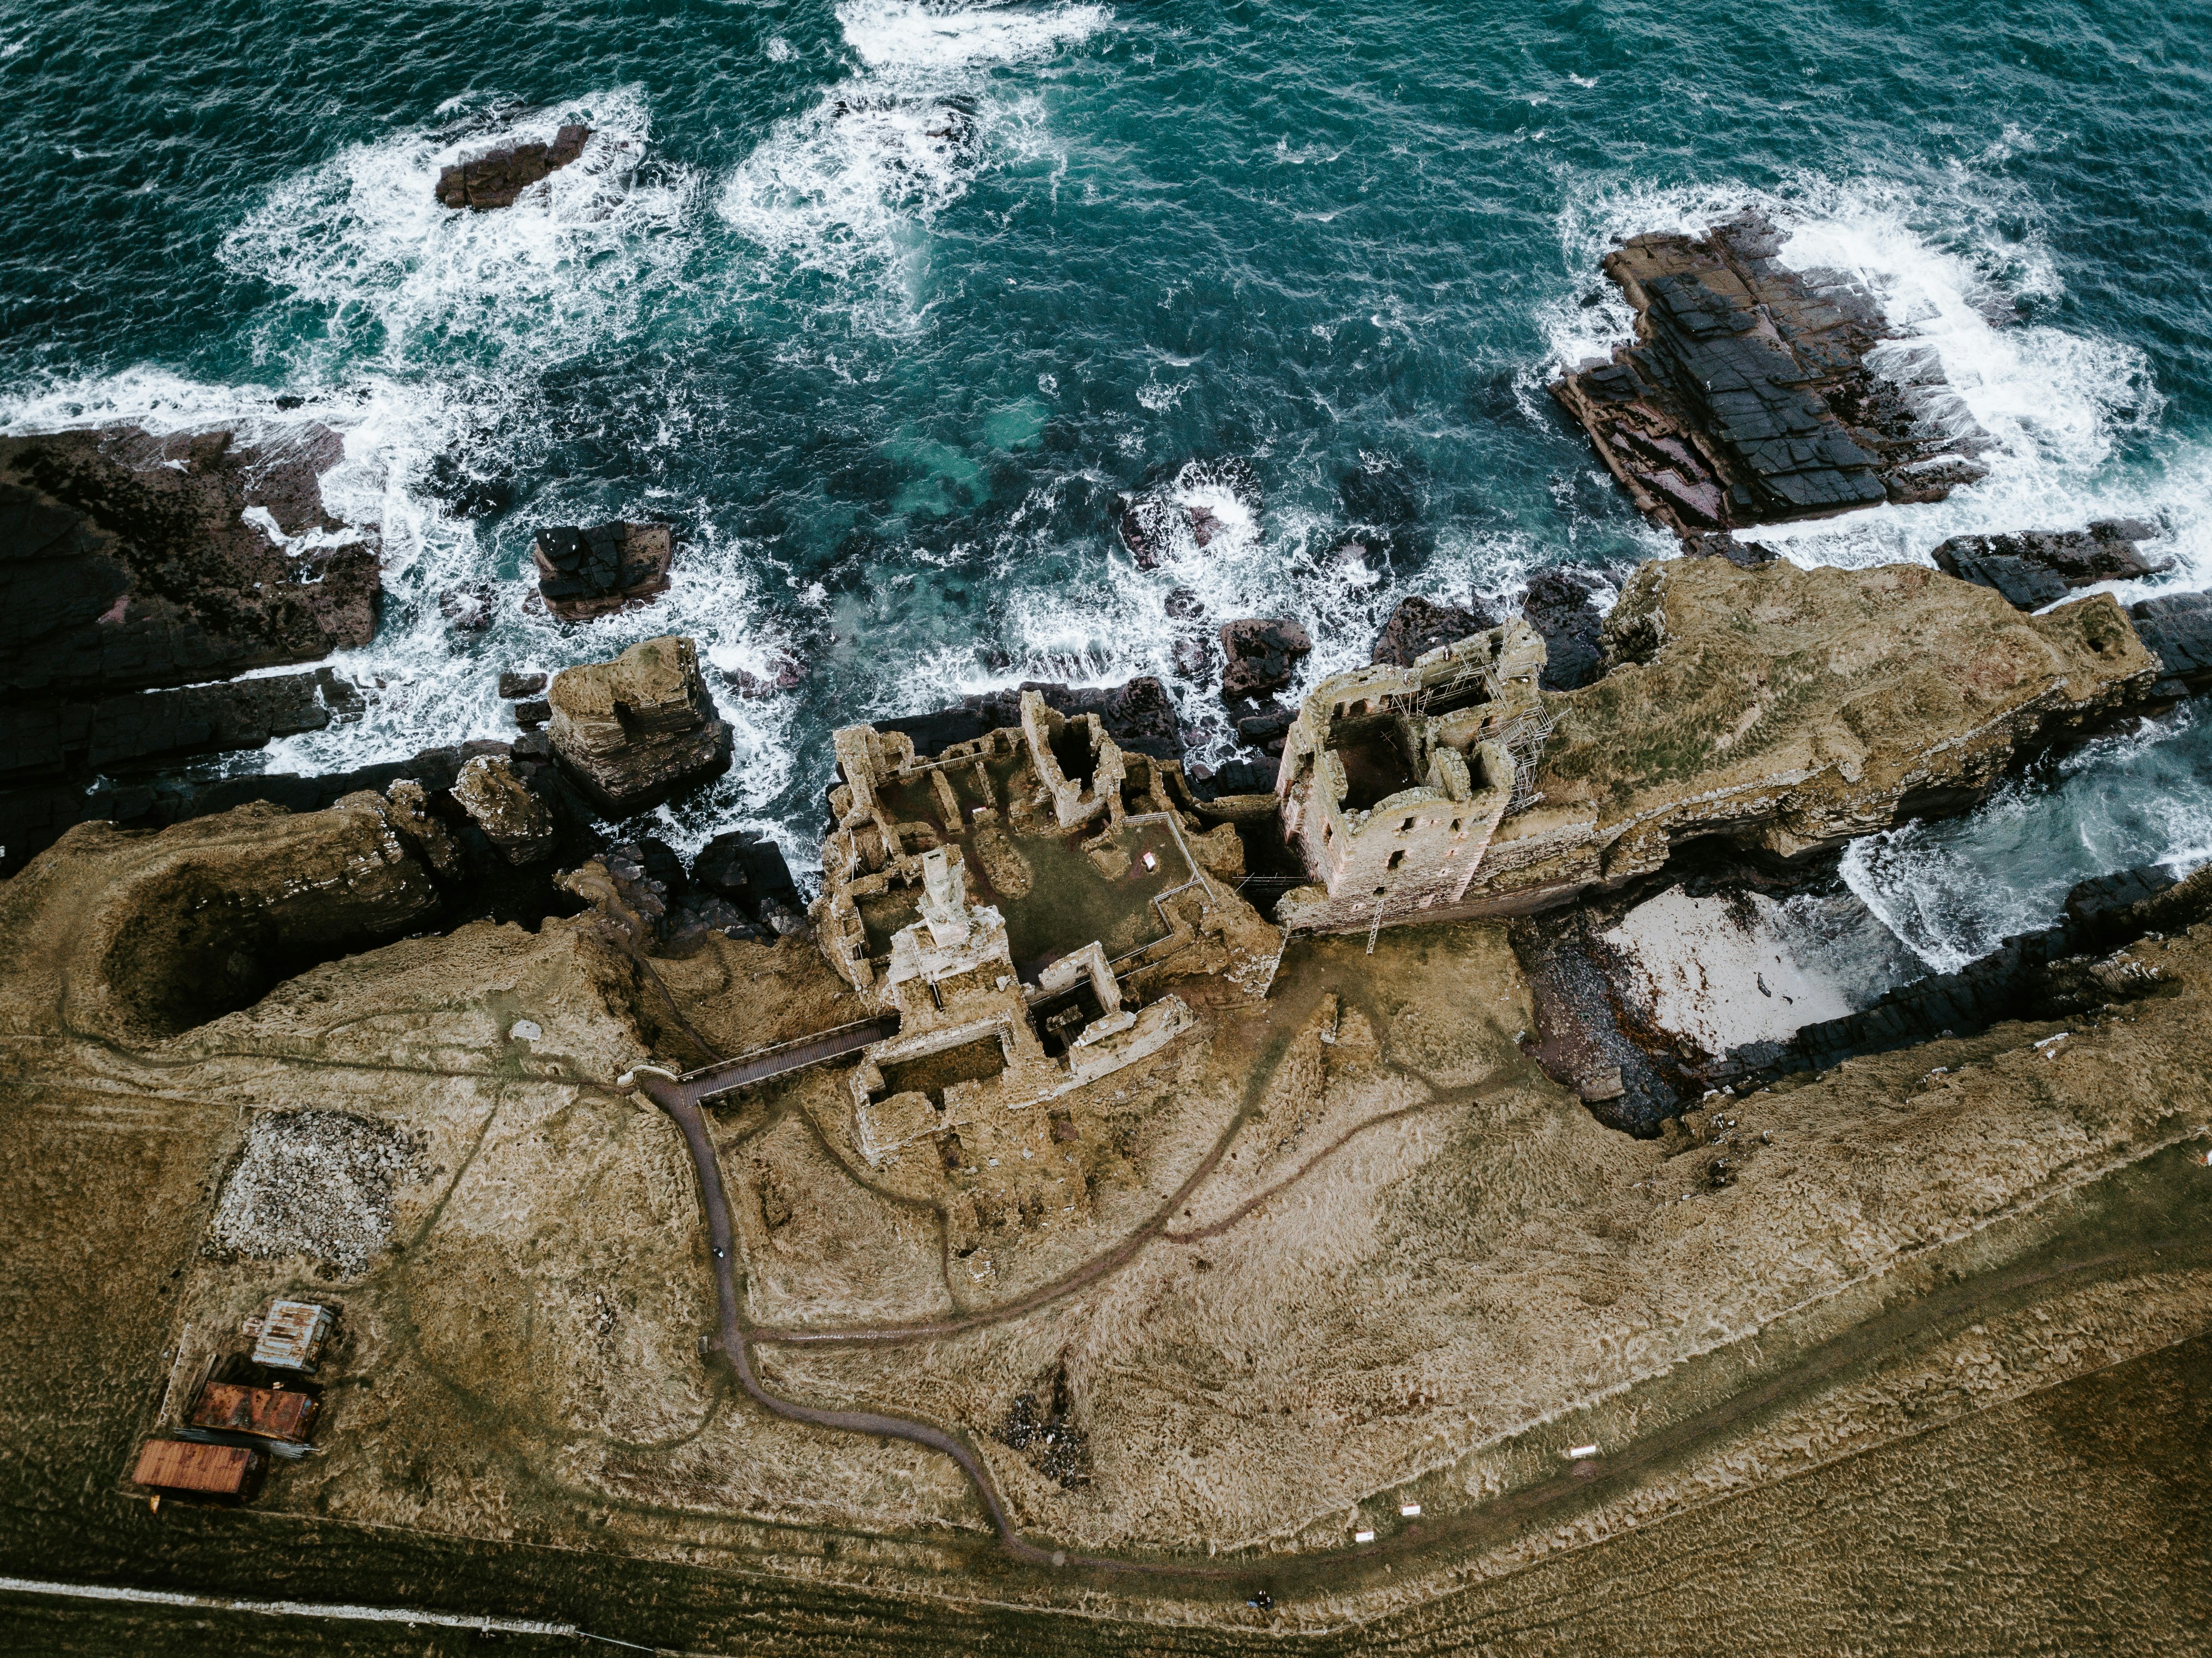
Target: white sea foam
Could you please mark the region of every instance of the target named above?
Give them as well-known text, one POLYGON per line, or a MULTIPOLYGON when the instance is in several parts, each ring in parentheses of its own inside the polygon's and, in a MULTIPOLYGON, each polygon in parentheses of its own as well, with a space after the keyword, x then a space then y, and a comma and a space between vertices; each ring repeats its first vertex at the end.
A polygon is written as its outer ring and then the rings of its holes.
POLYGON ((836 10, 847 41, 864 64, 875 72, 934 71, 1010 63, 1047 57, 1106 27, 1112 15, 1107 8, 1089 3, 1041 8, 1005 5, 961 7, 916 3, 915 0, 848 0, 836 10))
POLYGON ((233 270, 263 280, 326 316, 319 347, 301 348, 290 318, 279 310, 269 318, 263 350, 282 354, 295 377, 334 374, 370 357, 396 369, 497 361, 504 367, 556 361, 634 328, 645 296, 664 290, 690 251, 684 222, 696 179, 684 168, 661 169, 649 183, 637 175, 651 137, 650 115, 641 91, 620 88, 500 121, 471 121, 447 137, 408 132, 349 147, 271 191, 224 240, 220 257, 233 270), (593 128, 581 155, 501 210, 478 213, 443 208, 433 193, 441 168, 495 143, 550 140, 561 125, 576 120, 593 128))
MULTIPOLYGON (((1896 561, 1929 562, 1934 547, 1952 535, 2077 527, 2100 516, 2142 519, 2159 531, 2145 550, 2174 568, 2149 583, 2106 584, 2124 602, 2162 586, 2201 587, 2212 579, 2212 452, 2197 444, 2151 441, 2163 405, 2144 354, 2129 343, 2046 324, 2009 322, 2015 300, 2055 301, 2063 287, 2033 210, 1979 170, 2027 139, 2013 129, 1990 155, 1905 182, 1799 178, 1778 193, 1729 186, 1581 191, 1559 222, 1565 264, 1579 287, 1540 312, 1551 360, 1519 388, 1531 404, 1545 381, 1626 341, 1634 319, 1598 266, 1616 238, 1650 231, 1701 232, 1721 217, 1756 206, 1788 234, 1780 257, 1794 268, 1843 270, 1867 288, 1903 340, 1877 355, 1903 382, 1918 354, 1936 357, 1954 412, 1987 435, 1986 477, 1935 505, 1879 506, 1838 518, 1759 528, 1756 537, 1800 564, 1859 567, 1896 561)), ((1843 871, 1854 892, 1933 970, 1954 970, 2013 933, 2049 924, 2075 881, 2149 861, 2182 868, 2212 854, 2212 785, 2204 775, 2212 738, 2184 713, 2129 737, 2100 738, 2033 779, 2014 780, 1963 819, 1910 824, 1854 843, 1843 871)))
MULTIPOLYGON (((429 462, 513 421, 550 366, 601 349, 639 326, 644 308, 680 288, 697 240, 690 214, 696 179, 682 167, 639 171, 652 136, 649 110, 636 89, 614 89, 510 118, 468 119, 444 134, 404 133, 351 148, 279 185, 252 208, 222 246, 224 263, 287 296, 268 313, 260 343, 275 379, 304 403, 279 410, 268 387, 210 386, 151 367, 24 390, 0 404, 0 431, 130 422, 161 433, 231 425, 249 439, 313 421, 341 434, 345 458, 321 483, 332 514, 380 533, 386 595, 377 640, 331 662, 367 693, 366 716, 218 763, 282 770, 330 771, 401 756, 428 746, 514 734, 493 669, 604 659, 638 639, 675 630, 695 635, 710 657, 772 649, 752 550, 709 522, 694 523, 669 593, 656 606, 567 629, 531 603, 532 584, 501 578, 472 523, 453 516, 421 484, 429 462), (593 127, 582 156, 507 209, 480 214, 446 210, 433 197, 441 167, 495 143, 549 138, 568 120, 593 127), (459 635, 441 611, 441 594, 482 583, 492 586, 494 623, 485 634, 459 635), (319 325, 296 325, 302 307, 319 325)), ((791 710, 783 701, 749 702, 725 692, 720 698, 736 730, 738 764, 722 785, 665 820, 679 839, 693 843, 733 822, 770 827, 757 815, 792 778, 791 710)), ((679 442, 681 390, 669 391, 663 429, 643 444, 679 442)), ((566 503, 545 499, 539 515, 557 519, 566 503)))
POLYGON ((1047 137, 1034 99, 1001 94, 991 71, 1008 64, 1047 58, 1105 27, 1111 14, 1098 6, 945 8, 899 0, 848 0, 837 15, 859 70, 807 109, 780 120, 726 180, 718 201, 721 217, 770 257, 773 270, 814 271, 851 284, 854 319, 864 327, 892 332, 915 325, 923 238, 936 217, 966 194, 976 173, 996 153, 1025 161, 1052 155, 1055 176, 1066 164, 1047 137))
POLYGON ((2126 868, 2159 864, 2179 876, 2212 858, 2212 729, 2185 703, 2172 714, 2134 731, 2097 738, 2069 753, 2045 774, 2008 780, 1977 810, 1959 819, 1911 823, 1855 841, 1844 855, 1842 874, 1853 892, 1934 971, 1954 971, 2015 933, 2046 926, 2057 919, 2068 891, 2083 879, 2126 868))

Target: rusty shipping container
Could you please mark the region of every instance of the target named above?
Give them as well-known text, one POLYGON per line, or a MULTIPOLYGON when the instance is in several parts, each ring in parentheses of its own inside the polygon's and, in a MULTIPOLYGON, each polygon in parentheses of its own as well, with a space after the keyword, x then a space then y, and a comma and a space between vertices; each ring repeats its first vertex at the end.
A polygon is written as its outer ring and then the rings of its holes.
POLYGON ((180 1493, 222 1497, 248 1498, 257 1491, 266 1467, 266 1454, 243 1447, 155 1438, 143 1446, 131 1477, 134 1483, 166 1493, 180 1493))
POLYGON ((292 1442, 307 1442, 317 1414, 319 1401, 309 1394, 296 1388, 278 1389, 233 1383, 211 1382, 204 1388, 188 1418, 191 1426, 247 1433, 292 1442))
POLYGON ((334 1324, 331 1309, 315 1303, 282 1299, 274 1302, 261 1323, 252 1357, 255 1364, 313 1372, 322 1347, 334 1324))

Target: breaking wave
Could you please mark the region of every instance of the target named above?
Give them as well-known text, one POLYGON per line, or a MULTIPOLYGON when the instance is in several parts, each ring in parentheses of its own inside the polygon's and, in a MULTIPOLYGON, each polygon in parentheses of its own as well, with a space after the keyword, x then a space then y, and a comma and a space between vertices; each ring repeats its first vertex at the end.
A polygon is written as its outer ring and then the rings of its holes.
POLYGON ((2212 724, 2190 702, 2132 732, 2095 738, 2006 784, 1972 813, 1944 822, 1916 822, 1855 841, 1844 853, 1841 872, 1852 890, 1933 972, 1954 971, 1994 948, 2007 937, 2049 926, 2059 918, 2067 893, 2082 880, 2129 868, 2159 864, 2179 876, 2212 859, 2212 724))
POLYGON ((1011 64, 1043 59, 1091 37, 1111 21, 1105 8, 1084 3, 1042 9, 934 7, 905 0, 848 0, 836 14, 858 71, 823 93, 811 106, 780 121, 728 178, 720 194, 719 214, 785 273, 812 272, 848 286, 854 321, 865 327, 893 332, 916 325, 925 233, 940 213, 963 197, 995 152, 1031 156, 1048 148, 1034 94, 1007 98, 996 85, 993 71, 1011 64))

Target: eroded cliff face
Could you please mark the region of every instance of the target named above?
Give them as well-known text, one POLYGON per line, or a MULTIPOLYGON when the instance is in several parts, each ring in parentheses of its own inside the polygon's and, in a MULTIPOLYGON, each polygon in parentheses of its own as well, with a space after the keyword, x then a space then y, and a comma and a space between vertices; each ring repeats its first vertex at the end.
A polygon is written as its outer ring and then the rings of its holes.
POLYGON ((436 913, 441 898, 406 825, 383 798, 362 791, 325 811, 300 814, 258 803, 148 835, 98 823, 78 825, 0 890, 0 934, 9 940, 9 965, 0 979, 0 1028, 35 1033, 58 1017, 69 1028, 132 1044, 155 1043, 253 1002, 307 965, 404 936, 436 913))
POLYGON ((2089 726, 2119 712, 2149 686, 2159 669, 2112 598, 2101 594, 2037 616, 2018 613, 1996 593, 1918 566, 1803 569, 1783 562, 1752 569, 1711 557, 1649 562, 1638 570, 1605 625, 1610 672, 1591 686, 1544 699, 1555 723, 1537 775, 1538 802, 1502 823, 1468 891, 1465 913, 1524 912, 1659 869, 1674 846, 1711 835, 1786 859, 1828 849, 1912 815, 1961 811, 1993 788, 2026 745, 2089 726))

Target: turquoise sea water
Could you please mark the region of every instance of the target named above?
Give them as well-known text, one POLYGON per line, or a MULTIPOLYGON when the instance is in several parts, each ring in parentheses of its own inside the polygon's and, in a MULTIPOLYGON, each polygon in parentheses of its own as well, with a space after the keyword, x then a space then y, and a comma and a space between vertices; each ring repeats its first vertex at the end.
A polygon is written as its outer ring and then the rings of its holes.
MULTIPOLYGON (((1101 683, 1170 669, 1169 592, 1191 587, 1215 616, 1296 613, 1317 638, 1309 677, 1364 659, 1375 627, 1404 593, 1509 598, 1534 567, 1565 560, 1608 568, 1667 550, 1630 512, 1541 390, 1557 367, 1609 349, 1628 323, 1596 270, 1609 238, 1763 203, 1796 233, 1788 258, 1856 269, 2000 442, 1990 478, 1937 508, 1882 509, 1797 531, 1788 550, 1804 562, 1912 558, 1960 530, 2070 526, 2104 512, 2158 519, 2179 581, 2212 580, 2212 12, 2174 4, 732 4, 675 0, 529 9, 374 0, 6 0, 0 3, 0 126, 15 163, 0 180, 0 430, 105 421, 325 420, 348 437, 332 506, 382 526, 390 598, 379 641, 342 664, 373 692, 362 724, 281 744, 252 763, 320 768, 501 731, 494 671, 601 656, 655 631, 690 631, 725 671, 804 666, 797 690, 754 701, 717 689, 742 730, 738 771, 669 823, 679 842, 734 822, 776 828, 804 864, 818 834, 829 727, 1033 677, 1101 683), (621 514, 672 519, 685 536, 676 590, 657 608, 565 632, 523 606, 534 528, 621 514), (1266 488, 1262 513, 1141 573, 1112 533, 1119 496, 1194 456, 1249 458, 1266 488), (430 196, 442 161, 577 118, 596 129, 584 160, 505 213, 448 214, 430 196), (1348 500, 1406 519, 1380 566, 1334 556, 1348 500), (458 635, 439 612, 441 592, 489 579, 503 596, 489 635, 458 635), (501 483, 504 510, 469 519, 451 501, 458 476, 501 483)), ((2212 721, 2183 716, 2017 787, 1970 820, 1862 847, 1850 878, 1931 962, 2045 918, 2069 881, 2102 867, 2212 852, 2212 721)), ((1200 750, 1226 743, 1211 687, 1179 686, 1200 750)))

